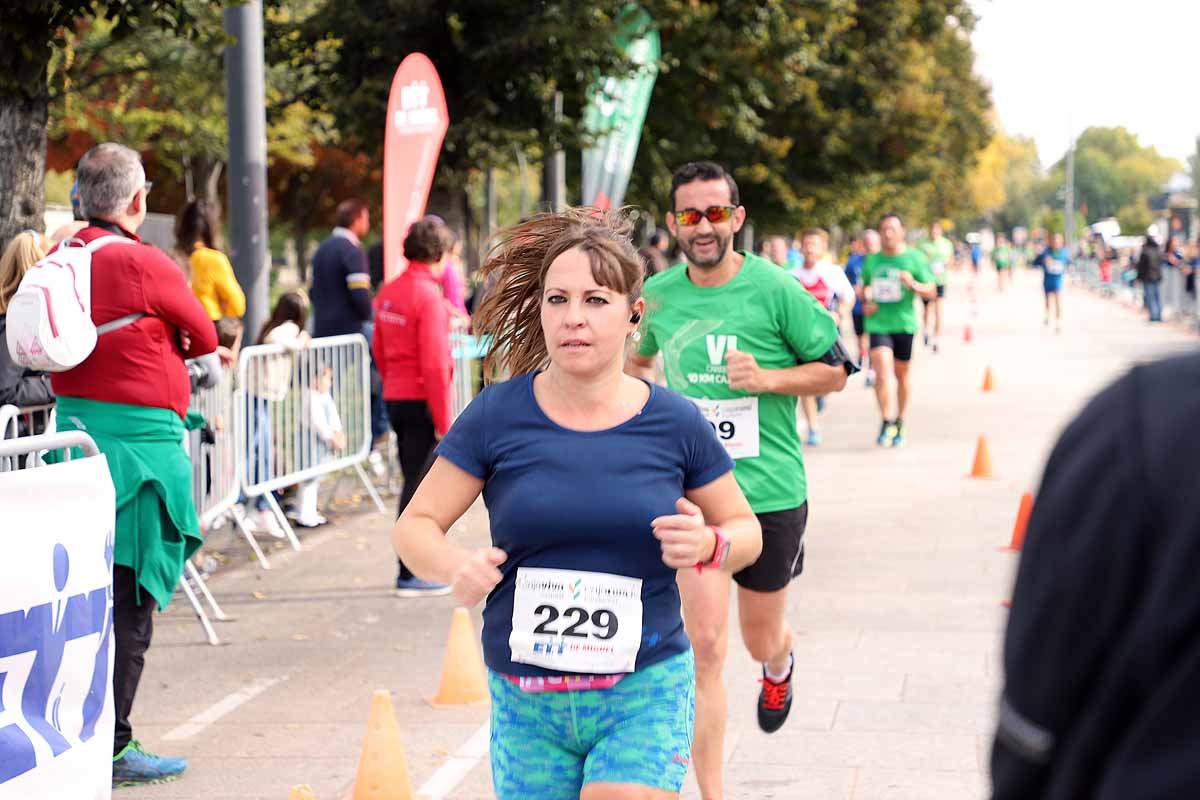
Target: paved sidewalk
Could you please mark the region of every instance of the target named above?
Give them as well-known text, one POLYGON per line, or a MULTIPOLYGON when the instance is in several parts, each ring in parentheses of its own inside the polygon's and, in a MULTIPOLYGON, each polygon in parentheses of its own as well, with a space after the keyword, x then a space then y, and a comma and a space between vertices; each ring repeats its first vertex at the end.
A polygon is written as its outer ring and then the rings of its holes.
MULTIPOLYGON (((879 427, 873 397, 858 378, 831 400, 823 421, 826 445, 807 451, 812 503, 805 574, 794 587, 789 616, 798 632, 796 697, 791 719, 779 733, 767 737, 753 723, 758 671, 735 635, 730 646, 729 797, 758 799, 951 800, 983 796, 1004 613, 1016 557, 996 550, 1008 540, 1021 491, 1036 487, 1039 470, 1058 432, 1088 396, 1135 361, 1197 344, 1170 328, 1151 329, 1128 309, 1075 290, 1066 295, 1067 331, 1059 336, 1041 327, 1040 277, 1028 273, 1008 295, 996 296, 986 275, 971 345, 961 340, 968 309, 965 279, 958 278, 949 292, 947 337, 939 356, 920 351, 914 364, 916 386, 904 449, 881 451, 873 443, 879 427), (978 435, 988 435, 997 478, 984 481, 966 479, 978 435), (980 389, 985 366, 994 370, 997 390, 985 395, 980 389)), ((397 600, 387 591, 394 569, 388 538, 390 517, 373 513, 341 517, 336 525, 306 538, 304 552, 276 554, 269 573, 247 562, 217 575, 211 587, 236 621, 218 626, 226 646, 206 646, 186 604, 160 615, 135 714, 136 734, 152 751, 189 757, 192 766, 185 780, 167 785, 120 791, 117 797, 188 800, 286 798, 289 785, 311 783, 318 798, 341 798, 353 779, 372 689, 392 690, 415 786, 424 784, 458 752, 466 777, 435 796, 465 800, 492 798, 487 760, 460 750, 487 719, 486 707, 435 711, 420 699, 435 689, 453 599, 397 600)), ((453 534, 471 544, 486 541, 486 514, 478 504, 453 534)), ((699 797, 689 782, 684 798, 699 797)))

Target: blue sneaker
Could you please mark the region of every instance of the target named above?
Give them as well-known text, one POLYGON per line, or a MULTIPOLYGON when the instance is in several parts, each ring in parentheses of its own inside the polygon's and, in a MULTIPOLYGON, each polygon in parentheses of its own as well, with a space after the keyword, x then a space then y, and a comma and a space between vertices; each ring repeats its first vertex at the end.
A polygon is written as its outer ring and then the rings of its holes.
POLYGON ((894 425, 895 432, 892 438, 891 445, 894 448, 900 447, 904 444, 905 440, 903 422, 897 421, 894 425))
POLYGON ((147 753, 137 740, 133 740, 113 759, 112 778, 112 786, 116 788, 128 786, 165 783, 177 779, 187 768, 186 759, 165 757, 147 753))
POLYGON ((449 594, 452 589, 449 585, 424 581, 414 576, 404 579, 398 577, 395 584, 395 596, 400 597, 428 597, 443 596, 449 594))
POLYGON ((807 437, 806 444, 808 446, 813 447, 821 445, 823 436, 819 430, 811 429, 810 430, 807 437))
POLYGON ((882 447, 891 446, 897 433, 897 424, 884 420, 881 425, 881 429, 877 440, 877 444, 882 447))

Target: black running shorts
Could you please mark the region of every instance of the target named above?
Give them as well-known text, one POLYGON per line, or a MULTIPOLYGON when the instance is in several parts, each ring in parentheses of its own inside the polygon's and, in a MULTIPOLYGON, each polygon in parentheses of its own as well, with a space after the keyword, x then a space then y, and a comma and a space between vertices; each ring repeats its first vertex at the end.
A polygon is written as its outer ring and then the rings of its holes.
POLYGON ((753 564, 737 572, 732 576, 738 585, 749 590, 767 593, 786 589, 792 579, 802 574, 804 558, 804 535, 807 523, 808 505, 807 501, 797 508, 757 514, 762 531, 763 548, 759 559, 753 564))
POLYGON ((869 341, 870 348, 885 347, 892 350, 896 361, 910 361, 912 356, 914 334, 898 333, 887 334, 871 333, 869 341))

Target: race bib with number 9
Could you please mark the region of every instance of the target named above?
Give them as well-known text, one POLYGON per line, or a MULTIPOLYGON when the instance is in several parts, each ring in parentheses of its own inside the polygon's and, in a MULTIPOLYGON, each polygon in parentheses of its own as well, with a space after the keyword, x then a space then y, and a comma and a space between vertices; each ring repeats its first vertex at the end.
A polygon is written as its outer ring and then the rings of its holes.
POLYGON ((633 672, 640 649, 642 626, 641 579, 604 573, 556 569, 522 567, 517 570, 510 641, 511 661, 574 674, 608 674, 633 672))
POLYGON ((729 456, 734 459, 759 457, 760 446, 758 397, 745 397, 726 400, 690 398, 695 403, 714 430, 729 456))

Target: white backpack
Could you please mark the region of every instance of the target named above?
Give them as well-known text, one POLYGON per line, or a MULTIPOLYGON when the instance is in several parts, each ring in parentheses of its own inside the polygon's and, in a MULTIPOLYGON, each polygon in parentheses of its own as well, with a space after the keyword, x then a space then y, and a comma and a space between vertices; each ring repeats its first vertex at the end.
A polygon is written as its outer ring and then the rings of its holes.
POLYGON ((133 244, 132 240, 119 235, 106 235, 85 244, 77 239, 69 240, 29 269, 8 305, 6 338, 9 353, 14 362, 29 369, 51 372, 65 372, 81 364, 94 350, 99 335, 131 323, 145 314, 131 314, 98 327, 94 325, 91 315, 91 272, 92 256, 95 251, 111 243, 133 244))

